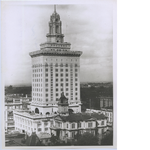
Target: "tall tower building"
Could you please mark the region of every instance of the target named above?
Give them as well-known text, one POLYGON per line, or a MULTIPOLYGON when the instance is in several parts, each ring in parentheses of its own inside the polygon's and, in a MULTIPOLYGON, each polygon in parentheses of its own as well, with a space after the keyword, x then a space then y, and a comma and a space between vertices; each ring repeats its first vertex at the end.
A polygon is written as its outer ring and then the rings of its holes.
POLYGON ((69 108, 74 110, 74 112, 81 112, 80 88, 80 57, 82 53, 81 51, 71 51, 71 44, 67 42, 64 42, 64 36, 62 33, 62 23, 59 15, 56 11, 56 6, 54 6, 54 11, 50 18, 49 25, 49 32, 46 36, 47 38, 47 42, 40 44, 40 50, 29 53, 32 59, 32 97, 31 110, 35 112, 36 113, 43 114, 43 115, 58 111, 58 101, 61 97, 61 93, 63 92, 65 97, 68 99, 69 108))

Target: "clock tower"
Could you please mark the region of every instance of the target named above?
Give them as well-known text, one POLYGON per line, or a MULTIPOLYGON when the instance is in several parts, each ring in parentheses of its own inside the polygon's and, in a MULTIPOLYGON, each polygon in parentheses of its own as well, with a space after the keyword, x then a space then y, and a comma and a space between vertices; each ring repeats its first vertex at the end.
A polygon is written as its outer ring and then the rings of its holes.
POLYGON ((59 43, 63 43, 64 41, 64 35, 62 33, 62 29, 61 31, 62 25, 62 23, 61 23, 59 14, 56 12, 56 6, 54 6, 54 11, 50 18, 49 27, 49 33, 45 36, 47 36, 47 41, 50 42, 59 43))

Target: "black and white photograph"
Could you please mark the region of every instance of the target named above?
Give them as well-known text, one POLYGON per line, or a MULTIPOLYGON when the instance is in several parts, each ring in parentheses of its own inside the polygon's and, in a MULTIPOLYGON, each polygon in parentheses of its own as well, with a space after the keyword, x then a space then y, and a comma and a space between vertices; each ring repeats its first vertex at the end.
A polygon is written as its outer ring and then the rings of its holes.
POLYGON ((18 148, 32 147, 41 148, 49 147, 48 148, 57 147, 62 148, 66 147, 77 148, 88 147, 92 148, 96 147, 100 148, 116 148, 117 136, 116 121, 116 106, 117 100, 116 93, 116 47, 116 12, 116 0, 99 0, 95 2, 91 1, 84 2, 60 3, 62 2, 51 3, 39 1, 21 1, 16 2, 6 1, 1 3, 1 36, 2 78, 2 82, 4 93, 2 97, 3 105, 1 106, 3 110, 3 123, 2 128, 4 140, 3 145, 6 149, 13 147, 18 148))

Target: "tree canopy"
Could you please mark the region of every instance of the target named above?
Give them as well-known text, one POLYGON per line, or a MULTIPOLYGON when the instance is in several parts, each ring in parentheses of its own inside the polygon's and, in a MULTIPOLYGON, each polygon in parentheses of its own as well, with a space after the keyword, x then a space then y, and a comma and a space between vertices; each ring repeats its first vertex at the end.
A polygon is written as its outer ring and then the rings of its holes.
POLYGON ((81 134, 76 143, 76 145, 84 145, 82 146, 89 145, 98 145, 98 137, 93 135, 93 134, 86 132, 82 135, 81 134))

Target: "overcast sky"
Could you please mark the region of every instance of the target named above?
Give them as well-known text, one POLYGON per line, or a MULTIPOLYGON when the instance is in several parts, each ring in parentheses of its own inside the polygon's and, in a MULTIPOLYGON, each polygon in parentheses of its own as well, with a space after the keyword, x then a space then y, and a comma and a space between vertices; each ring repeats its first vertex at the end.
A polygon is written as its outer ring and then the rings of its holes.
MULTIPOLYGON (((80 68, 80 72, 81 82, 106 82, 113 81, 113 4, 108 1, 102 3, 96 4, 61 5, 57 5, 57 12, 60 16, 62 23, 62 31, 65 36, 64 41, 71 43, 71 50, 82 51, 80 68)), ((54 10, 54 5, 12 5, 4 4, 2 10, 2 47, 3 73, 6 86, 7 85, 27 84, 31 84, 31 57, 29 56, 29 52, 40 50, 40 43, 46 42, 46 35, 49 29, 48 24, 50 17, 54 10)))

